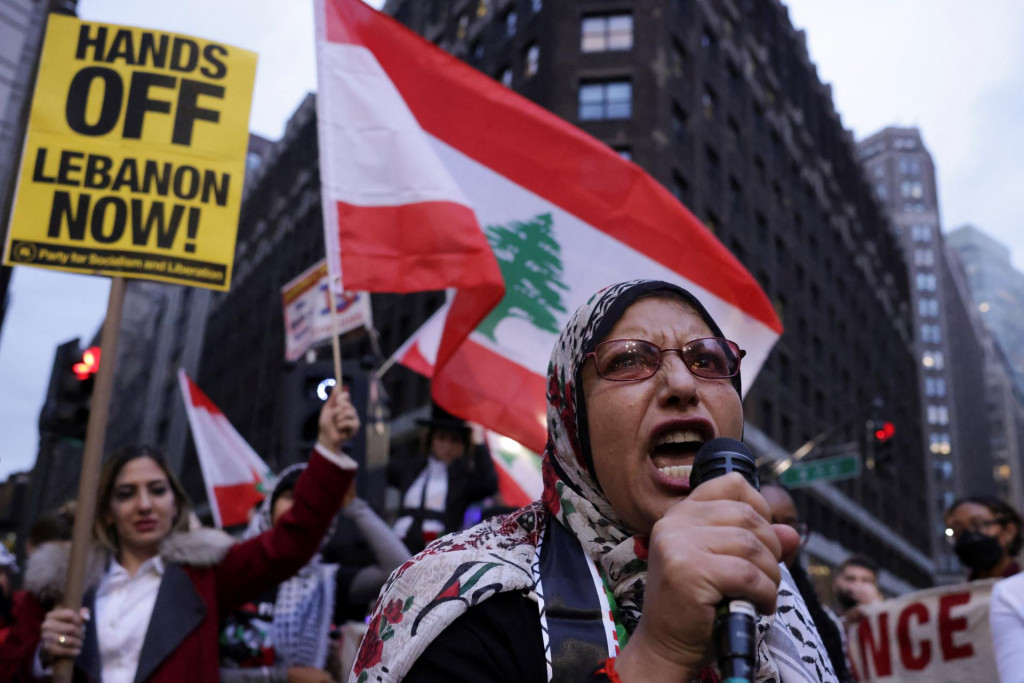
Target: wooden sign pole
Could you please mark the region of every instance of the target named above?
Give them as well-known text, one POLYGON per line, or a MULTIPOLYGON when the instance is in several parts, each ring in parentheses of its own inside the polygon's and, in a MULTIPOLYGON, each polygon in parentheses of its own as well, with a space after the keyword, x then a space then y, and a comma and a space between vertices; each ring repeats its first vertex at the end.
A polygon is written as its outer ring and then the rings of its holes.
MULTIPOLYGON (((77 610, 81 607, 84 590, 84 577, 86 561, 90 549, 96 502, 114 374, 114 369, 125 294, 125 280, 121 277, 112 277, 107 310, 102 330, 100 359, 91 403, 82 462, 67 579, 62 606, 77 610)), ((54 683, 71 683, 74 663, 70 658, 55 661, 53 679, 54 683)), ((90 623, 86 628, 96 628, 96 623, 90 623)))

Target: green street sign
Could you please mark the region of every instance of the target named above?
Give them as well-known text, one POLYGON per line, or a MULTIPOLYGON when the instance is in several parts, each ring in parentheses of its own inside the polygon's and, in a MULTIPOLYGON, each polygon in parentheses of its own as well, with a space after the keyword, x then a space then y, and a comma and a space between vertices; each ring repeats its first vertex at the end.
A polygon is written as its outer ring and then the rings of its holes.
POLYGON ((797 488, 819 483, 850 479, 860 475, 861 467, 859 454, 855 453, 820 459, 803 463, 795 463, 777 478, 780 483, 790 488, 797 488))

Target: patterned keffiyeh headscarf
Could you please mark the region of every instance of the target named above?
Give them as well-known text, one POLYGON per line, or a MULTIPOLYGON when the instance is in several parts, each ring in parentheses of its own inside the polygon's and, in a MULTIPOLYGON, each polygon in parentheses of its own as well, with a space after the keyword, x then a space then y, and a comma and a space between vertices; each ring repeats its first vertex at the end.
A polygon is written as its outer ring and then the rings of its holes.
MULTIPOLYGON (((577 310, 555 343, 548 370, 547 397, 548 440, 543 457, 544 498, 507 516, 487 520, 468 530, 440 538, 397 570, 385 584, 355 662, 349 683, 400 680, 433 639, 468 609, 501 591, 528 591, 539 601, 542 627, 545 621, 538 560, 546 529, 554 517, 572 534, 595 566, 618 608, 617 628, 631 634, 641 615, 647 572, 646 537, 635 536, 608 501, 594 475, 585 405, 580 379, 586 356, 610 331, 629 306, 642 296, 659 293, 682 299, 705 321, 715 336, 722 336, 719 328, 696 299, 678 286, 663 282, 640 280, 617 284, 599 292, 577 310)), ((758 618, 757 682, 809 683, 835 680, 810 616, 784 568, 776 614, 758 618)), ((553 671, 548 647, 548 672, 553 671)))

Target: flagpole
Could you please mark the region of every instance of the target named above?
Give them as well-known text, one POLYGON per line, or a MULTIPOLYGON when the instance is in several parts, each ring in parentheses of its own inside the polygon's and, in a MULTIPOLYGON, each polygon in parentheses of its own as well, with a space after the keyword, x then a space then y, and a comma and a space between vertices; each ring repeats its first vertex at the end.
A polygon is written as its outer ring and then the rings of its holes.
POLYGON ((343 380, 342 373, 341 357, 339 335, 339 325, 336 306, 335 286, 335 282, 331 280, 328 287, 329 306, 330 310, 332 327, 332 348, 336 386, 340 388, 343 380))
MULTIPOLYGON (((91 402, 82 462, 67 579, 62 606, 77 610, 81 607, 84 590, 84 574, 92 531, 113 380, 115 363, 125 295, 125 282, 123 277, 112 277, 106 316, 102 327, 100 361, 96 375, 95 386, 91 402)), ((74 659, 62 659, 54 663, 53 682, 68 683, 72 680, 74 659)))

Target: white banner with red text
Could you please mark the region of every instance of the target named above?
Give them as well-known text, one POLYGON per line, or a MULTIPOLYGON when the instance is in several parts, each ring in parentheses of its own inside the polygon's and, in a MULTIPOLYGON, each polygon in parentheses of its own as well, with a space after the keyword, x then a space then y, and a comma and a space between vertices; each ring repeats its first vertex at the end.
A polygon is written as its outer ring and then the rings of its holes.
POLYGON ((999 680, 995 662, 988 616, 993 579, 924 590, 863 607, 864 619, 847 627, 849 657, 855 674, 861 683, 929 683, 994 682, 999 680))

